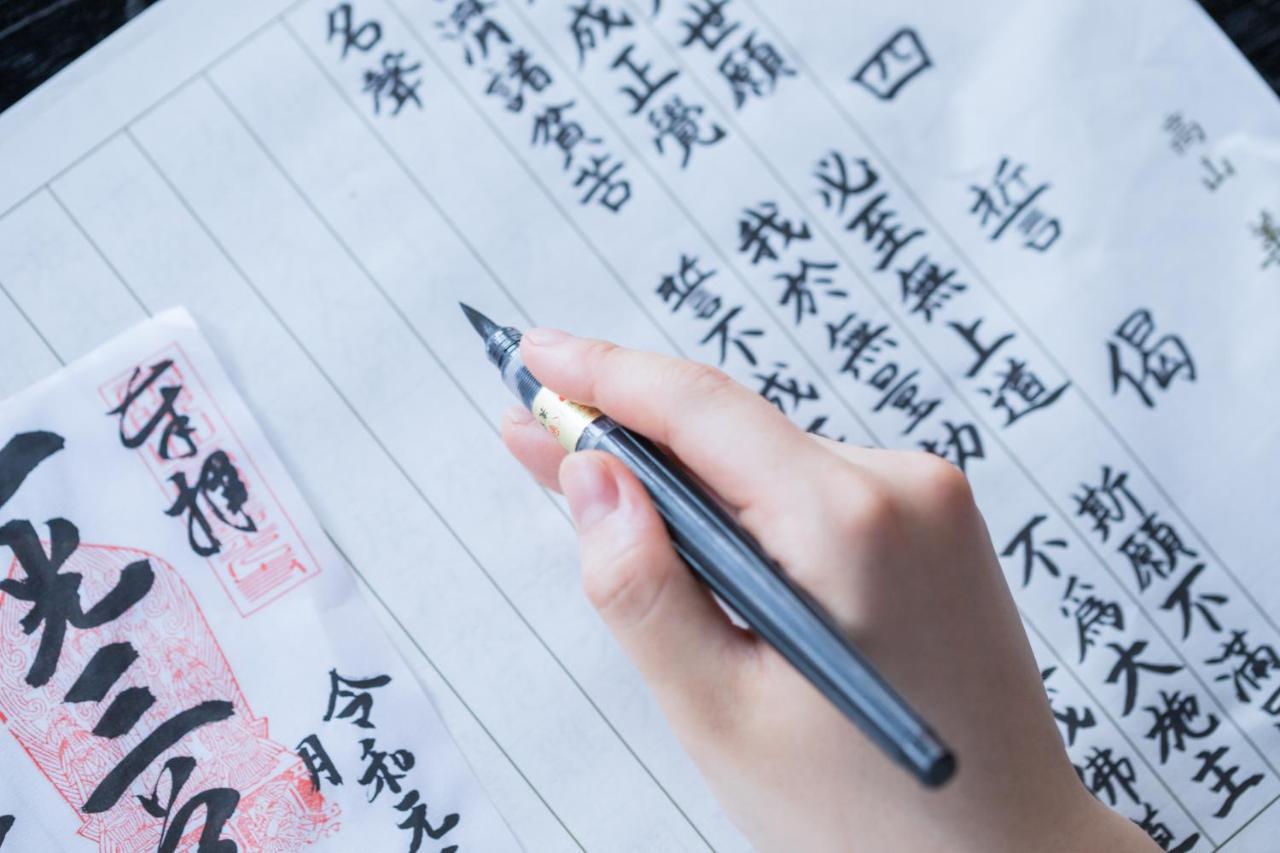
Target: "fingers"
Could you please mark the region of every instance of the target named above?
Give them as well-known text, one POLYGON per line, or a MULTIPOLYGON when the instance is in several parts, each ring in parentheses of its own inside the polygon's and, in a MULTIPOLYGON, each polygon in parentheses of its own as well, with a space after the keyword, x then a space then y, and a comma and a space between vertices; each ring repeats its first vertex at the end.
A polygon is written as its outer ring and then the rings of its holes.
POLYGON ((737 711, 737 704, 732 698, 742 664, 752 646, 749 636, 737 629, 675 553, 665 527, 640 483, 618 460, 596 451, 569 454, 561 465, 559 478, 578 529, 583 565, 583 584, 588 596, 666 710, 678 721, 692 719, 702 723, 737 711))
POLYGON ((534 329, 524 334, 520 350, 528 367, 546 386, 567 397, 597 407, 621 423, 669 447, 686 464, 732 505, 742 507, 788 490, 788 483, 802 481, 808 467, 828 458, 772 405, 714 368, 699 363, 618 347, 607 342, 578 338, 556 330, 534 329))
POLYGON ((974 506, 972 491, 965 475, 958 467, 934 454, 921 451, 896 450, 862 447, 814 436, 815 444, 849 463, 876 481, 908 509, 925 516, 933 516, 969 512, 974 506))
POLYGON ((505 413, 501 423, 501 436, 508 449, 543 487, 560 492, 558 470, 566 453, 559 443, 533 416, 528 410, 516 405, 505 413))

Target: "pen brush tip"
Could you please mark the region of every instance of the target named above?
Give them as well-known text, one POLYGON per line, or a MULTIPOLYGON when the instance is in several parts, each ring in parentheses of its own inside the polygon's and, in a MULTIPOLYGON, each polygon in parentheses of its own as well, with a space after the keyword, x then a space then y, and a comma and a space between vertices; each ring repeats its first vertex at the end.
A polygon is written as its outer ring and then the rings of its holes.
POLYGON ((480 337, 487 340, 499 327, 487 317, 464 303, 459 302, 460 307, 470 323, 480 337))

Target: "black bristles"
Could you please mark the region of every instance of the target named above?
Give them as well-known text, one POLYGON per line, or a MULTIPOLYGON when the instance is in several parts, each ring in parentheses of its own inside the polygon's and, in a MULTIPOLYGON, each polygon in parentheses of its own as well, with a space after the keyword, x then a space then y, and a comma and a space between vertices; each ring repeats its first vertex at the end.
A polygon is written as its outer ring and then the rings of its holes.
POLYGON ((484 315, 462 302, 458 304, 473 327, 482 339, 488 340, 499 328, 497 325, 484 315))

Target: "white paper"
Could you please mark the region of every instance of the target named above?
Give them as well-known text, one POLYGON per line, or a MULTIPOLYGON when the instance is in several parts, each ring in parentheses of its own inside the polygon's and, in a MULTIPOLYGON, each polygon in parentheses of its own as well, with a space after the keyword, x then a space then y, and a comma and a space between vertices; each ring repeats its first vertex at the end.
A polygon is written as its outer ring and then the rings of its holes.
POLYGON ((187 314, 174 309, 149 320, 0 406, 3 435, 5 584, 0 623, 5 668, 0 677, 0 715, 7 728, 0 792, 18 811, 6 842, 16 849, 157 850, 171 832, 189 850, 205 826, 245 850, 445 848, 520 849, 482 791, 428 700, 357 592, 354 577, 321 530, 187 314), (167 727, 177 727, 167 746, 148 751, 147 744, 167 727), (227 804, 197 809, 184 824, 182 812, 189 801, 227 804), (141 800, 158 791, 162 814, 148 813, 141 800))
POLYGON ((710 15, 707 3, 387 0, 344 3, 165 0, 0 119, 0 329, 7 343, 0 392, 11 392, 168 305, 188 305, 332 539, 365 582, 394 641, 429 692, 488 793, 527 850, 745 850, 579 590, 572 531, 562 510, 502 451, 495 424, 509 400, 455 306, 461 298, 502 322, 551 325, 713 362, 771 398, 799 423, 854 442, 971 453, 965 464, 1024 617, 1073 758, 1093 791, 1173 849, 1267 850, 1280 822, 1279 586, 1273 582, 1277 401, 1269 391, 1280 345, 1271 326, 1280 306, 1280 112, 1274 96, 1194 3, 831 4, 732 0, 710 15), (1174 739, 1165 703, 1179 704, 1190 732, 1174 739), (1189 577, 1188 604, 1161 608, 1189 577))

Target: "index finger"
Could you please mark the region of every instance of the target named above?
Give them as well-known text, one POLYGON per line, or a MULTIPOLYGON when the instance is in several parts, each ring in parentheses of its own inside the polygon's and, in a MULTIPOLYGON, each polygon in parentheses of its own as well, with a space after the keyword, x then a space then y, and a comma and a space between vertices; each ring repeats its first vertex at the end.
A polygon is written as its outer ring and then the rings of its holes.
POLYGON ((545 386, 573 400, 597 407, 619 423, 669 447, 691 469, 734 506, 743 507, 777 491, 796 479, 797 469, 830 460, 774 406, 716 369, 696 362, 620 347, 604 341, 574 337, 558 330, 532 329, 524 334, 520 351, 528 368, 545 386))

